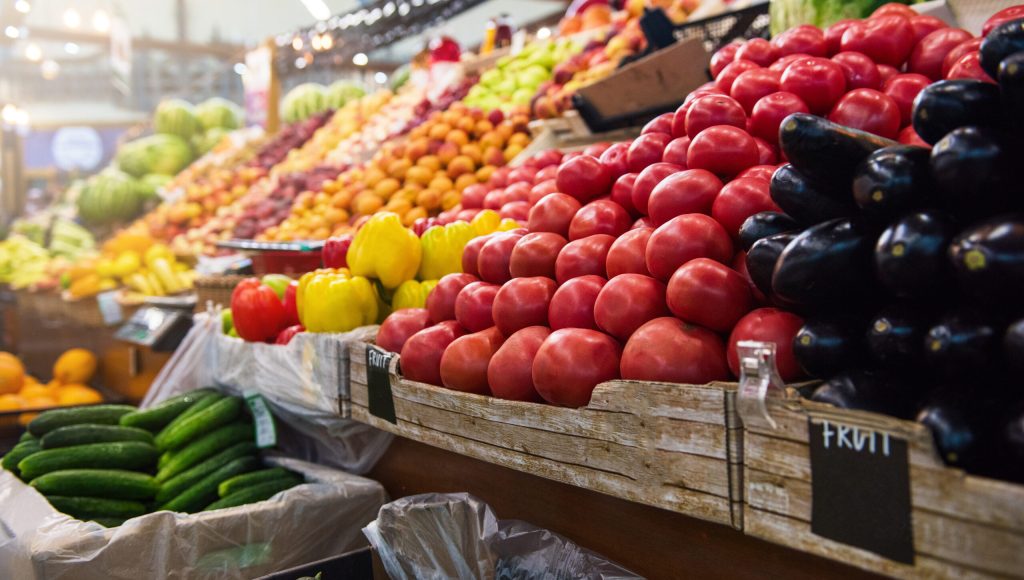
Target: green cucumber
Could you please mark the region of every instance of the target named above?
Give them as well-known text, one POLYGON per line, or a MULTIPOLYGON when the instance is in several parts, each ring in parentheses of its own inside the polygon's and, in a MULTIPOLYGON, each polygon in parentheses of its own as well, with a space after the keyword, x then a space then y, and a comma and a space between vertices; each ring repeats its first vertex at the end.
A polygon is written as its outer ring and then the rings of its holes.
POLYGON ((234 397, 225 397, 202 410, 188 417, 179 423, 174 424, 162 431, 155 439, 158 448, 162 451, 180 449, 197 438, 235 420, 241 414, 243 403, 241 399, 234 397))
POLYGON ((208 505, 203 511, 220 509, 264 501, 278 493, 303 483, 302 479, 295 476, 289 475, 242 488, 219 500, 208 505))
POLYGON ((207 458, 237 443, 256 440, 252 424, 235 422, 219 428, 196 439, 183 448, 175 452, 165 465, 159 469, 156 479, 162 483, 207 458))
POLYGON ((173 457, 173 453, 169 451, 162 453, 158 460, 157 465, 158 470, 162 469, 171 459, 173 457))
POLYGON ((70 469, 48 473, 32 480, 30 485, 45 495, 94 497, 113 499, 148 500, 154 497, 159 487, 154 478, 146 474, 132 471, 107 469, 70 469))
POLYGON ((19 443, 6 454, 0 464, 3 468, 16 474, 20 474, 18 464, 24 459, 34 454, 42 451, 42 448, 37 440, 30 440, 19 443))
POLYGON ((156 495, 156 503, 161 504, 169 501, 224 465, 234 459, 255 453, 257 449, 253 442, 242 442, 234 445, 162 483, 156 495))
POLYGON ((218 493, 219 497, 224 498, 244 488, 258 484, 292 475, 292 472, 280 467, 274 467, 248 473, 234 477, 221 483, 218 489, 218 493))
POLYGON ((59 409, 43 412, 28 424, 28 429, 34 436, 41 437, 49 432, 64 426, 79 424, 93 424, 118 425, 120 417, 136 409, 128 405, 100 404, 95 405, 64 409, 59 409))
POLYGON ((32 454, 19 462, 18 468, 25 479, 31 480, 50 472, 71 469, 100 469, 147 470, 153 467, 159 455, 158 451, 150 444, 133 441, 129 442, 101 443, 45 450, 32 454))
POLYGON ((19 438, 19 442, 34 441, 38 441, 38 438, 28 431, 24 431, 19 438))
POLYGON ((42 437, 41 442, 43 449, 50 449, 89 444, 100 443, 125 442, 132 441, 153 444, 153 437, 151 433, 143 429, 111 425, 78 424, 61 427, 50 432, 42 437))
POLYGON ((127 520, 123 518, 111 517, 97 517, 86 520, 89 521, 94 522, 106 528, 113 528, 118 527, 124 523, 127 520))
POLYGON ((64 513, 86 521, 94 517, 118 517, 129 518, 147 514, 146 506, 142 502, 127 500, 107 499, 87 497, 61 496, 51 495, 46 497, 53 507, 64 513))
POLYGON ((220 393, 213 392, 208 394, 202 395, 197 399, 184 411, 172 420, 164 427, 156 433, 157 438, 161 434, 173 428, 180 423, 224 398, 220 393))
POLYGON ((160 506, 160 510, 191 513, 201 510, 217 498, 217 489, 220 483, 236 475, 256 469, 261 465, 260 460, 252 455, 235 459, 222 466, 168 502, 160 506))
POLYGON ((150 408, 137 410, 120 417, 120 424, 124 426, 141 428, 156 433, 165 427, 172 421, 193 406, 198 400, 216 392, 212 389, 204 388, 170 398, 150 408))

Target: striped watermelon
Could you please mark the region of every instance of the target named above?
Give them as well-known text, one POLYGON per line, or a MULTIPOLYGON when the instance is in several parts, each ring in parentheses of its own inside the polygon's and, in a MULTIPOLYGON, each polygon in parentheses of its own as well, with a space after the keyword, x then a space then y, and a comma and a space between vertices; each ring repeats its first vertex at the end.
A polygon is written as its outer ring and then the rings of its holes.
POLYGON ((123 171, 134 177, 141 177, 146 174, 155 173, 174 175, 187 166, 193 159, 193 153, 189 144, 177 135, 159 133, 133 141, 122 146, 117 153, 116 160, 118 167, 123 171))
POLYGON ((156 109, 153 122, 154 128, 157 133, 176 135, 188 141, 199 129, 199 122, 196 117, 194 109, 191 104, 181 99, 169 99, 161 102, 156 109))
POLYGON ((78 197, 77 204, 79 215, 85 222, 93 224, 106 224, 126 221, 136 216, 140 211, 143 201, 135 181, 128 175, 116 169, 107 169, 91 179, 78 197))
POLYGON ((303 83, 290 90, 281 102, 281 114, 284 121, 289 123, 304 120, 328 108, 325 86, 316 83, 303 83))
POLYGON ((345 105, 350 101, 363 97, 366 93, 364 89, 352 82, 343 80, 339 80, 331 84, 326 91, 326 98, 327 108, 335 109, 339 109, 345 105))
POLYGON ((218 97, 214 97, 203 102, 195 107, 195 114, 204 132, 214 128, 235 129, 241 126, 242 112, 241 108, 231 101, 218 97))

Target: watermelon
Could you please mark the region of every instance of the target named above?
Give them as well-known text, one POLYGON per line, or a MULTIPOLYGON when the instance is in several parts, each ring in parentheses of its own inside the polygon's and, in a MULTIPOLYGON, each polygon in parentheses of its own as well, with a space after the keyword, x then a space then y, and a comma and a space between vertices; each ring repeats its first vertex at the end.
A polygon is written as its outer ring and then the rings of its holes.
POLYGON ((137 183, 128 174, 116 169, 107 169, 90 179, 81 193, 77 201, 79 216, 86 222, 92 224, 103 224, 127 221, 136 216, 142 207, 143 199, 138 190, 137 183))
POLYGON ((136 186, 136 190, 144 200, 155 199, 159 197, 159 190, 165 185, 173 179, 173 176, 153 173, 145 175, 135 181, 136 186))
POLYGON ((119 149, 116 158, 117 165, 123 171, 134 177, 139 177, 151 173, 174 175, 186 167, 193 159, 192 149, 186 141, 174 135, 158 133, 126 144, 119 149))
POLYGON ((304 120, 328 108, 327 100, 324 86, 317 83, 303 83, 290 90, 281 102, 282 117, 286 122, 291 123, 304 120))
POLYGON ((235 129, 240 127, 243 114, 241 108, 231 101, 218 97, 214 97, 203 102, 195 107, 195 114, 203 131, 208 132, 214 128, 235 129))
POLYGON ((326 98, 327 108, 335 109, 339 109, 351 101, 363 97, 366 93, 363 88, 349 81, 340 80, 331 84, 326 90, 326 98))
POLYGON ((191 138, 199 129, 199 123, 192 105, 181 99, 169 99, 161 102, 154 113, 153 125, 156 133, 175 135, 187 140, 191 138))
POLYGON ((390 87, 392 91, 396 91, 403 86, 409 81, 411 74, 411 68, 409 64, 404 64, 393 72, 390 78, 390 87))
POLYGON ((204 155, 215 147, 230 132, 226 129, 218 127, 214 127, 201 134, 197 134, 192 140, 193 147, 196 151, 198 155, 204 155))

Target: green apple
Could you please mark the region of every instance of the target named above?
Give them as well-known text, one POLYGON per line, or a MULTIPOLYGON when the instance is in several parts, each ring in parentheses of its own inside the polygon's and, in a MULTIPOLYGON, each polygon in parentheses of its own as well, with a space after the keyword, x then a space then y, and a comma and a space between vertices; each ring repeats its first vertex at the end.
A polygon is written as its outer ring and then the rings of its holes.
POLYGON ((490 69, 483 73, 480 78, 479 85, 483 85, 485 87, 492 87, 502 80, 504 76, 501 71, 494 69, 490 69))
POLYGON ((512 104, 521 105, 529 105, 535 92, 536 91, 525 88, 520 88, 513 93, 510 100, 512 104))
POLYGON ((478 107, 485 111, 490 111, 499 108, 502 104, 502 100, 496 95, 492 94, 480 99, 478 107))
POLYGON ((498 95, 505 96, 509 95, 515 91, 518 87, 516 80, 512 77, 508 77, 503 79, 500 83, 493 87, 493 92, 498 95))

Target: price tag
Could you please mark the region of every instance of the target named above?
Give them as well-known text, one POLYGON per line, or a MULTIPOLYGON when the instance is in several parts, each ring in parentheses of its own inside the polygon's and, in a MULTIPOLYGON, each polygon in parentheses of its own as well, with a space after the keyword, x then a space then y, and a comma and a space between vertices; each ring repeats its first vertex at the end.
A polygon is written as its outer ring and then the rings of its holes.
POLYGON ((245 400, 248 405, 254 420, 257 447, 262 449, 274 447, 277 443, 277 438, 275 425, 273 417, 266 402, 261 394, 249 391, 245 395, 245 400))
POLYGON ((369 345, 366 355, 367 382, 368 388, 368 404, 370 413, 375 416, 397 425, 393 396, 388 369, 395 354, 369 345))
POLYGON ((124 318, 123 310, 117 299, 118 293, 117 289, 97 294, 97 304, 103 321, 106 326, 111 326, 123 322, 124 318))
POLYGON ((811 530, 815 534, 872 552, 895 561, 913 565, 914 557, 907 442, 886 433, 826 420, 809 419, 812 496, 811 530))

